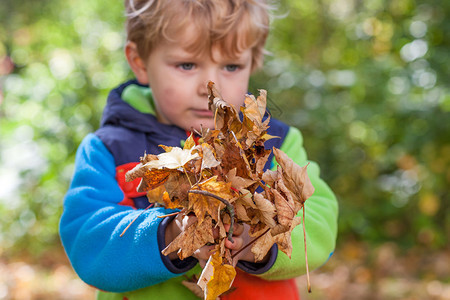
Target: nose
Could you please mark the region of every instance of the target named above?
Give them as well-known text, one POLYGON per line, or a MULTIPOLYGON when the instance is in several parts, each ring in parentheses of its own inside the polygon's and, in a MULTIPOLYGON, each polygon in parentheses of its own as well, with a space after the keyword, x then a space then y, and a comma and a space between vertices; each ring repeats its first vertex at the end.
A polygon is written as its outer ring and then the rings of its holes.
POLYGON ((208 94, 207 86, 208 82, 213 81, 216 87, 220 87, 220 80, 219 71, 214 69, 215 68, 210 68, 208 69, 203 71, 199 81, 199 94, 203 96, 207 96, 208 94))

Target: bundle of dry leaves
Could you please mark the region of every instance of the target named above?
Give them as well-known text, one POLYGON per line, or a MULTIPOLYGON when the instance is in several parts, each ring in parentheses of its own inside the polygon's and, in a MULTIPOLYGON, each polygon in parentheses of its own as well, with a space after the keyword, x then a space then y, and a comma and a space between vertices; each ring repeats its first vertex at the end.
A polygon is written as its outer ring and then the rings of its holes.
POLYGON ((226 237, 231 240, 233 225, 236 221, 250 225, 250 236, 255 238, 249 245, 257 261, 264 258, 274 243, 278 244, 278 249, 290 256, 292 251, 291 232, 303 219, 296 214, 304 207, 304 202, 315 192, 306 172, 306 166, 301 167, 296 164, 281 150, 274 148, 273 153, 279 165, 276 171, 263 170, 272 150, 264 148, 264 142, 274 137, 267 134, 270 117, 264 118, 266 111, 266 90, 260 90, 260 95, 256 98, 252 95, 246 95, 244 106, 240 108, 242 121, 237 110, 222 99, 211 81, 208 85, 209 97, 209 107, 215 114, 215 130, 203 129, 199 132, 200 138, 196 144, 192 135, 186 141, 183 148, 161 146, 166 152, 158 155, 145 155, 137 166, 126 174, 126 181, 142 178, 138 191, 147 193, 150 202, 161 204, 167 208, 181 209, 180 214, 194 213, 198 219, 166 247, 162 252, 165 256, 176 251, 180 259, 187 258, 204 245, 216 244, 216 250, 206 265, 198 282, 204 293, 205 299, 215 299, 230 288, 236 273, 233 262, 234 255, 224 246, 226 237), (219 228, 219 239, 213 237, 213 228, 219 228), (225 223, 230 225, 229 233, 225 229, 225 223))

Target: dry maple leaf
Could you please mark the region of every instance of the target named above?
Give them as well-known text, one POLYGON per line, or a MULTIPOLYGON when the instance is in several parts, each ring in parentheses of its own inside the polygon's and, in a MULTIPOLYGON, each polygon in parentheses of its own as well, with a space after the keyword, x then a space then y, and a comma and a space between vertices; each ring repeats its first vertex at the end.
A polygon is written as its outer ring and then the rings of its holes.
POLYGON ((253 198, 255 203, 257 207, 256 215, 261 222, 265 224, 271 228, 277 225, 275 221, 274 218, 276 216, 276 212, 274 204, 269 200, 265 198, 264 198, 263 194, 255 193, 253 198))
POLYGON ((291 232, 297 225, 301 224, 302 219, 299 217, 295 217, 297 218, 294 218, 290 228, 289 231, 276 235, 273 237, 278 246, 278 249, 283 252, 290 258, 291 258, 292 250, 291 232))
POLYGON ((202 143, 201 145, 202 151, 202 159, 201 170, 214 168, 220 165, 220 161, 217 160, 214 154, 214 150, 212 146, 206 143, 202 143))
MULTIPOLYGON (((267 92, 264 90, 259 90, 260 94, 257 99, 254 95, 246 95, 245 100, 245 105, 243 108, 243 112, 245 113, 246 117, 252 120, 254 124, 261 124, 264 116, 266 112, 267 96, 267 92)), ((266 130, 268 128, 267 124, 264 124, 266 130)))
POLYGON ((212 220, 211 217, 207 217, 200 223, 198 219, 192 224, 184 231, 173 240, 162 252, 162 254, 167 255, 173 252, 178 250, 178 255, 181 260, 191 256, 198 249, 202 247, 208 243, 214 243, 212 220))
POLYGON ((245 207, 242 203, 236 202, 235 204, 234 202, 235 211, 237 219, 244 222, 250 222, 251 220, 248 215, 245 207))
POLYGON ((188 174, 179 171, 171 172, 164 184, 164 186, 168 196, 166 200, 163 196, 163 199, 166 207, 171 209, 176 208, 182 208, 187 206, 188 202, 188 192, 191 187, 191 182, 188 174))
POLYGON ((227 181, 231 183, 232 188, 233 188, 239 191, 243 190, 256 183, 257 181, 252 179, 244 178, 236 175, 238 169, 234 168, 227 173, 226 177, 227 181))
POLYGON ((258 240, 255 240, 257 241, 253 243, 251 250, 252 252, 255 256, 255 261, 260 261, 264 259, 264 258, 272 247, 275 241, 273 236, 272 236, 268 230, 264 230, 261 234, 258 235, 258 240))
POLYGON ((152 160, 156 160, 159 158, 155 155, 144 154, 144 156, 140 158, 140 164, 136 165, 133 169, 129 171, 125 174, 125 178, 127 182, 133 181, 134 180, 138 178, 144 177, 147 170, 147 169, 142 167, 144 164, 152 160))
POLYGON ((167 169, 161 170, 149 170, 147 169, 137 189, 138 192, 146 192, 153 189, 158 187, 163 184, 167 180, 169 176, 172 171, 167 169))
POLYGON ((196 142, 195 142, 193 133, 191 133, 191 134, 185 142, 183 148, 183 150, 189 150, 196 146, 196 142))
POLYGON ((285 198, 279 191, 275 190, 271 190, 274 196, 275 207, 277 212, 277 217, 278 223, 289 228, 297 212, 295 210, 295 204, 292 198, 293 197, 285 198))
POLYGON ((236 142, 235 140, 231 141, 233 142, 229 141, 224 145, 224 152, 221 157, 221 165, 224 173, 227 174, 231 169, 236 169, 236 175, 245 178, 251 178, 251 168, 244 151, 236 142))
MULTIPOLYGON (((226 206, 219 200, 210 196, 204 194, 190 193, 189 199, 188 210, 193 211, 197 217, 200 224, 207 215, 211 216, 214 221, 219 221, 219 211, 226 206)), ((231 184, 223 181, 218 181, 216 175, 204 181, 199 183, 190 190, 195 191, 204 191, 215 195, 223 199, 228 201, 236 197, 235 196, 231 189, 231 184)))
POLYGON ((292 191, 293 196, 297 198, 297 201, 303 204, 314 192, 314 188, 308 176, 307 171, 307 166, 301 167, 298 165, 282 151, 276 148, 273 148, 273 152, 277 161, 281 167, 282 171, 285 181, 286 186, 292 191))
POLYGON ((189 149, 182 149, 178 147, 171 147, 170 151, 157 155, 158 160, 154 160, 147 162, 144 166, 149 169, 161 169, 165 168, 170 169, 177 169, 182 168, 190 161, 194 159, 200 158, 199 153, 194 153, 189 149))

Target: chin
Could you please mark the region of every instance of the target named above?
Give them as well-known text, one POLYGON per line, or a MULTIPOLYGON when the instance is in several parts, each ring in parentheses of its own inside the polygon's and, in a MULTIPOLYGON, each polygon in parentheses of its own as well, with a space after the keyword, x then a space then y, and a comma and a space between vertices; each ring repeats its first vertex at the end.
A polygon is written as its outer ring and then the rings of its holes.
POLYGON ((207 128, 214 129, 214 125, 213 122, 206 122, 202 123, 196 124, 190 127, 184 127, 186 131, 191 131, 192 129, 192 128, 200 132, 203 127, 203 129, 207 128))

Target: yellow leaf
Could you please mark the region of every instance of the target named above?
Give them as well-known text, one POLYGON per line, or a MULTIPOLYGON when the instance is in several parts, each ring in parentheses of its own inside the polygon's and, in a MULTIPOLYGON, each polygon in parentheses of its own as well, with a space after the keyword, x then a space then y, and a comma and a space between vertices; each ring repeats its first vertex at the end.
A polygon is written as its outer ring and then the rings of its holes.
POLYGON ((197 284, 204 290, 204 299, 209 300, 215 300, 219 296, 230 289, 236 275, 236 269, 231 265, 222 263, 222 258, 219 251, 217 251, 212 255, 211 255, 201 275, 197 284))
POLYGON ((195 141, 193 137, 193 133, 191 133, 191 135, 186 140, 184 144, 183 150, 189 150, 196 146, 196 145, 195 141))

